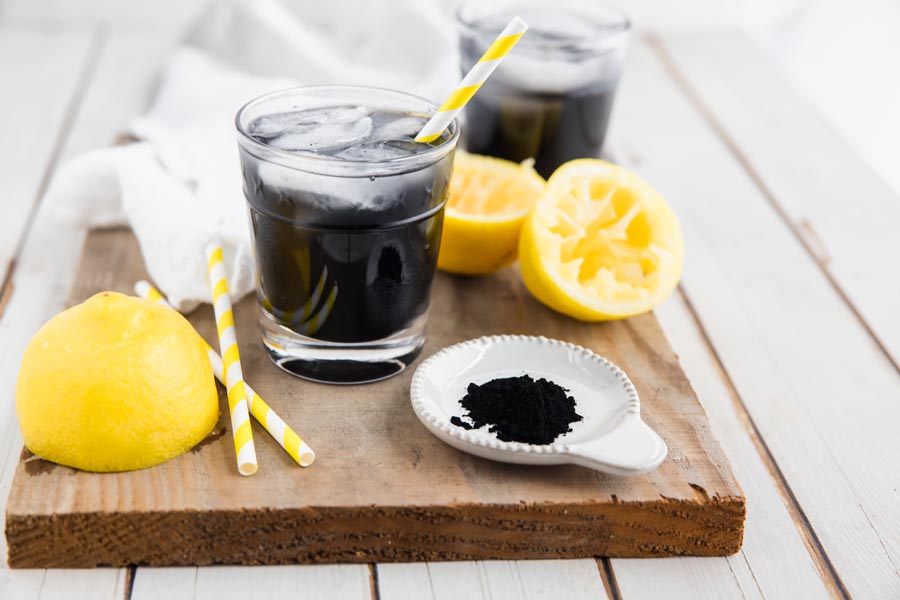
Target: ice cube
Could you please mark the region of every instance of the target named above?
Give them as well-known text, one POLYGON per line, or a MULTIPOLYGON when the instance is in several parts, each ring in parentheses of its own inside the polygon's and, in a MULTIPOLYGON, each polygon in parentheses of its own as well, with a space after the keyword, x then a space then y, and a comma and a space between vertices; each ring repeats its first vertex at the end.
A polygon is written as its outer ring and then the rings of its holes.
POLYGON ((343 107, 308 110, 303 113, 317 115, 316 120, 326 123, 345 123, 359 120, 370 115, 369 109, 361 106, 356 107, 343 107), (318 115, 321 115, 320 119, 318 115))
POLYGON ((287 133, 300 133, 315 125, 316 120, 307 115, 307 111, 296 111, 262 116, 252 121, 248 127, 248 131, 250 135, 263 141, 267 141, 287 133))
POLYGON ((369 208, 367 189, 372 184, 368 178, 362 179, 324 176, 261 161, 257 168, 257 176, 260 182, 260 187, 265 189, 268 195, 284 198, 300 212, 312 210, 319 212, 334 212, 369 208))
POLYGON ((524 11, 522 18, 533 24, 528 34, 531 39, 523 38, 523 43, 536 45, 546 41, 557 42, 563 42, 574 39, 589 39, 597 36, 599 28, 604 25, 591 18, 586 18, 582 15, 540 7, 524 11))
MULTIPOLYGON (((327 108, 293 111, 262 116, 252 121, 248 127, 249 134, 263 142, 269 142, 275 139, 296 134, 305 134, 325 125, 348 124, 364 120, 369 117, 369 111, 363 107, 332 107, 327 108)), ((298 146, 296 138, 281 141, 280 149, 288 149, 287 146, 298 146)))
POLYGON ((378 147, 379 143, 364 143, 353 145, 334 154, 334 158, 339 158, 344 160, 359 161, 379 160, 378 151, 378 147))
POLYGON ((293 196, 299 191, 312 191, 321 185, 321 176, 296 169, 287 168, 280 165, 259 160, 256 176, 259 182, 259 187, 265 187, 280 195, 293 196))
POLYGON ((426 123, 426 119, 419 117, 404 117, 389 122, 385 124, 374 127, 370 137, 370 141, 397 140, 413 140, 426 123))
POLYGON ((285 133, 271 138, 266 141, 269 145, 284 151, 299 152, 307 150, 308 138, 308 133, 285 133))
POLYGON ((359 161, 381 161, 412 156, 421 150, 421 144, 412 141, 400 140, 388 140, 384 141, 368 142, 351 146, 334 154, 335 158, 359 161))
MULTIPOLYGON (((619 27, 622 17, 613 11, 599 11, 583 15, 563 10, 557 11, 548 6, 520 10, 520 16, 531 25, 531 29, 492 77, 492 81, 523 90, 550 93, 562 93, 589 86, 613 88, 619 76, 626 44, 627 29, 619 27)), ((506 21, 498 16, 497 20, 485 20, 484 29, 500 31, 506 21)), ((463 50, 467 61, 475 62, 480 54, 467 43, 463 50)))
POLYGON ((380 152, 390 158, 400 158, 414 155, 423 151, 423 148, 427 149, 427 145, 410 140, 389 140, 381 143, 380 152))
POLYGON ((331 153, 351 146, 367 139, 372 129, 372 121, 370 117, 366 116, 355 121, 345 120, 326 120, 301 132, 291 132, 283 134, 268 140, 268 144, 276 148, 287 151, 300 151, 322 153, 331 153))

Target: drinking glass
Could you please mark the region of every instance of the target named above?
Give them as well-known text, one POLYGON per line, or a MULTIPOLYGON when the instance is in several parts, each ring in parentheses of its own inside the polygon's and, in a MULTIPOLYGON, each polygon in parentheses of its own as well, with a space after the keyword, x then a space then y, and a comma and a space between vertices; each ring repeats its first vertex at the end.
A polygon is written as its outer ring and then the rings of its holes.
POLYGON ((519 15, 531 27, 464 109, 465 129, 463 145, 469 151, 519 162, 532 158, 539 173, 546 178, 561 164, 572 159, 600 157, 616 90, 622 70, 630 29, 629 17, 615 7, 587 0, 556 0, 552 3, 523 0, 492 2, 474 0, 461 5, 457 12, 462 73, 469 70, 512 16, 519 15))
POLYGON ((331 383, 358 383, 379 380, 400 372, 416 358, 423 345, 430 292, 437 262, 445 206, 459 127, 456 121, 432 145, 405 140, 379 140, 391 132, 378 124, 410 119, 398 125, 422 124, 438 108, 423 98, 395 91, 357 86, 311 86, 276 92, 250 101, 236 115, 244 194, 248 203, 252 245, 256 260, 262 338, 271 358, 281 368, 300 377, 331 383), (283 127, 291 137, 266 138, 264 129, 283 127))

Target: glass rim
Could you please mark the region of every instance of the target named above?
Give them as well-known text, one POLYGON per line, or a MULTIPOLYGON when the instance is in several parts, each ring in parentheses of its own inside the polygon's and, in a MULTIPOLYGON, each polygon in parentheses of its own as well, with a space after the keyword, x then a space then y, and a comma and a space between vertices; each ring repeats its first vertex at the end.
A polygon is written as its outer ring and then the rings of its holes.
POLYGON ((500 32, 486 29, 479 26, 485 17, 525 8, 542 8, 559 11, 569 10, 573 12, 578 9, 582 10, 581 15, 597 14, 601 10, 605 10, 617 17, 616 21, 608 23, 595 23, 597 29, 591 34, 569 36, 555 40, 543 40, 536 45, 544 49, 570 48, 574 42, 577 50, 601 49, 608 43, 607 35, 630 32, 632 24, 630 18, 626 12, 617 5, 603 1, 589 3, 584 0, 557 0, 553 5, 537 0, 505 0, 494 3, 477 18, 467 18, 464 13, 468 10, 485 7, 483 0, 465 0, 458 5, 455 11, 455 18, 458 26, 465 31, 474 34, 496 34, 500 32))
POLYGON ((330 156, 297 153, 279 149, 256 140, 241 121, 246 112, 256 106, 280 97, 303 96, 313 97, 310 92, 356 93, 369 92, 415 101, 422 104, 424 113, 431 117, 440 107, 424 97, 394 89, 363 85, 331 84, 313 84, 275 90, 253 98, 241 106, 235 114, 234 122, 242 148, 259 159, 307 172, 341 176, 363 177, 372 175, 397 174, 418 170, 439 161, 456 148, 461 128, 458 118, 454 118, 447 128, 451 136, 441 144, 412 155, 373 160, 343 159, 330 156))

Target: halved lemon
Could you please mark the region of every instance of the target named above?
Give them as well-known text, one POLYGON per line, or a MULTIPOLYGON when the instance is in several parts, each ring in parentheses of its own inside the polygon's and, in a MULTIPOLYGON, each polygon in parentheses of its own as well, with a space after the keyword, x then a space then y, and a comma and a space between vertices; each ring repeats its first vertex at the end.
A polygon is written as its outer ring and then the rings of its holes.
POLYGON ((675 215, 661 195, 648 184, 626 169, 600 160, 582 159, 563 164, 549 179, 546 190, 525 222, 520 239, 519 254, 523 279, 530 292, 545 305, 561 313, 586 321, 620 319, 651 310, 665 299, 677 284, 682 271, 684 246, 681 228, 675 215))
POLYGON ((516 261, 520 229, 527 215, 545 189, 546 182, 531 167, 500 159, 458 151, 455 157, 448 202, 445 213, 438 268, 452 273, 470 275, 490 274, 516 261))

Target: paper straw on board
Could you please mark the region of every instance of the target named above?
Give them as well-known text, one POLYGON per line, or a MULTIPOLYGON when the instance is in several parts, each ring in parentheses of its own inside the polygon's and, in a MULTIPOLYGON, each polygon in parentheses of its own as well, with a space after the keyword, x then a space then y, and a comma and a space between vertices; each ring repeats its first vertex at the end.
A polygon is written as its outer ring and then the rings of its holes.
POLYGON ((222 256, 222 250, 218 245, 210 244, 206 249, 208 272, 220 345, 234 441, 239 473, 246 476, 253 475, 258 467, 250 423, 246 392, 241 367, 234 325, 233 313, 222 256))
POLYGON ((426 124, 414 140, 418 142, 428 143, 436 140, 451 123, 456 116, 498 66, 503 59, 528 29, 527 24, 518 17, 514 17, 499 35, 426 124))
MULTIPOLYGON (((266 430, 297 464, 303 467, 309 467, 315 460, 315 453, 311 447, 294 432, 266 402, 245 382, 245 389, 248 400, 250 413, 266 430)), ((135 292, 141 297, 170 308, 174 309, 159 291, 148 282, 142 280, 135 283, 135 292)), ((219 354, 203 340, 216 378, 225 385, 222 360, 219 354)))

